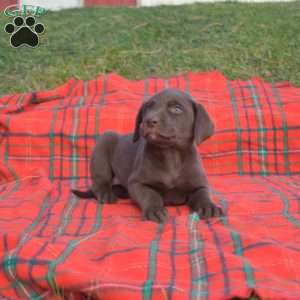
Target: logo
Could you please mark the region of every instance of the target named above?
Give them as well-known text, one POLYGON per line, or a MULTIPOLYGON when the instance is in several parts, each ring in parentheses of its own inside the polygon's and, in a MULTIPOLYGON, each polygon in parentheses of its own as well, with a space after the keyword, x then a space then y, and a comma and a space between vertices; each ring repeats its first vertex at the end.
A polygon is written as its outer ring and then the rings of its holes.
POLYGON ((8 17, 25 16, 30 15, 34 16, 39 17, 45 14, 46 14, 47 10, 44 8, 37 6, 27 5, 23 5, 19 7, 18 5, 9 5, 4 11, 4 15, 8 17))
POLYGON ((34 48, 38 46, 39 42, 39 35, 45 32, 45 28, 44 24, 36 22, 36 17, 40 17, 46 13, 46 9, 38 6, 24 5, 20 7, 13 5, 6 8, 3 15, 10 17, 15 17, 11 23, 7 23, 4 28, 5 32, 10 35, 10 43, 12 47, 17 48, 22 46, 26 46, 34 48))

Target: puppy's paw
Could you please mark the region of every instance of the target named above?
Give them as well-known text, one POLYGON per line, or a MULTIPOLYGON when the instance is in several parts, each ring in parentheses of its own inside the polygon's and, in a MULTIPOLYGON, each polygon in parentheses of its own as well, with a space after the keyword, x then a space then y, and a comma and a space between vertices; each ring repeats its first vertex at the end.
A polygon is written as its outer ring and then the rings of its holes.
POLYGON ((200 219, 207 219, 215 217, 219 217, 224 215, 224 213, 222 209, 211 202, 206 202, 208 203, 201 203, 197 209, 195 210, 199 216, 200 219))
POLYGON ((94 192, 95 195, 98 201, 103 204, 104 203, 110 203, 108 204, 115 203, 117 201, 117 197, 116 196, 111 189, 101 189, 100 191, 94 192))
POLYGON ((144 211, 143 212, 143 220, 148 220, 153 221, 157 223, 161 223, 165 222, 166 219, 168 214, 166 209, 162 206, 150 206, 144 211))

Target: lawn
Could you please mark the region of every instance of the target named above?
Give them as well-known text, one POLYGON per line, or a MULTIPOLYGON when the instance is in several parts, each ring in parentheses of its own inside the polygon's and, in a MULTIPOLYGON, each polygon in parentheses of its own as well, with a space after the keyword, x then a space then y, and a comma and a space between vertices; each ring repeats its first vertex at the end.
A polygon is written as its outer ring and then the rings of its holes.
MULTIPOLYGON (((83 79, 90 79, 102 73, 116 72, 130 79, 140 79, 150 75, 165 76, 192 71, 198 72, 217 69, 231 79, 238 78, 246 79, 252 76, 260 76, 269 81, 277 81, 288 80, 300 87, 300 2, 277 4, 258 4, 236 3, 201 4, 178 6, 147 8, 93 8, 75 9, 58 12, 49 12, 37 20, 46 26, 39 48, 32 49, 25 47, 14 49, 9 44, 9 35, 2 31, 0 35, 0 94, 52 88, 63 83, 71 77, 83 79)), ((0 28, 12 20, 2 14, 0 18, 0 28)))

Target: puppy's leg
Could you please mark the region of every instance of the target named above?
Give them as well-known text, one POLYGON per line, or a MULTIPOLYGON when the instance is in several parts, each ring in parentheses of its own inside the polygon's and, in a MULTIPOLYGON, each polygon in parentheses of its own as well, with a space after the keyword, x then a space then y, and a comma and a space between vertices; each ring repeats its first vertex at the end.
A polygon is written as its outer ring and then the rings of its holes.
POLYGON ((117 199, 116 195, 113 193, 112 188, 113 172, 111 164, 112 158, 114 154, 114 151, 118 141, 118 135, 113 132, 107 132, 100 136, 98 140, 95 148, 93 152, 92 157, 90 164, 91 177, 92 181, 92 185, 91 189, 97 199, 101 203, 114 203, 117 199))
POLYGON ((209 193, 207 187, 201 187, 203 188, 198 188, 198 189, 188 196, 188 204, 193 211, 197 212, 200 218, 208 219, 208 218, 221 216, 224 214, 221 208, 217 206, 211 201, 209 193))
POLYGON ((160 223, 164 222, 167 217, 167 210, 165 209, 161 195, 153 189, 149 187, 139 183, 133 183, 128 186, 129 194, 134 201, 138 204, 142 211, 142 215, 144 220, 150 220, 155 222, 160 223))

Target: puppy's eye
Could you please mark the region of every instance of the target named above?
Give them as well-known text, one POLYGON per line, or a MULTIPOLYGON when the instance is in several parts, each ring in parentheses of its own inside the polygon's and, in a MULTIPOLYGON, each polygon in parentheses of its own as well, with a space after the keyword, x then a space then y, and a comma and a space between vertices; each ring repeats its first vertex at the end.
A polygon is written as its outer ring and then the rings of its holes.
POLYGON ((183 111, 183 109, 181 105, 176 104, 176 105, 171 106, 170 109, 172 113, 177 114, 181 114, 183 111))

